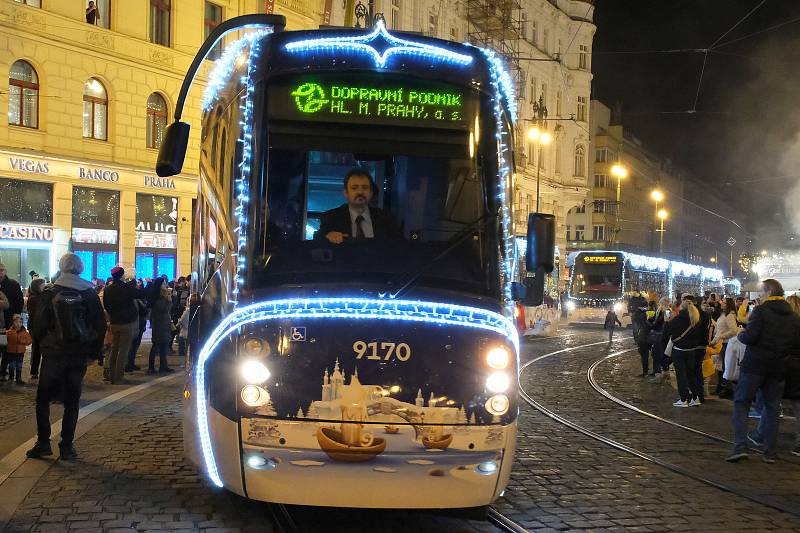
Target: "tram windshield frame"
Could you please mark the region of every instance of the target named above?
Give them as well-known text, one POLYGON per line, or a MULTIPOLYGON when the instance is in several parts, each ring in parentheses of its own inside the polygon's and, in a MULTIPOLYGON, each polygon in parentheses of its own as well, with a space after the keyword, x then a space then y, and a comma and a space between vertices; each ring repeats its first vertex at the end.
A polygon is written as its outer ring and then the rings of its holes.
POLYGON ((625 258, 615 253, 602 254, 602 255, 582 254, 575 258, 574 269, 571 281, 570 294, 573 298, 586 299, 618 299, 623 297, 624 290, 623 283, 623 273, 625 266, 625 258))
POLYGON ((482 151, 496 149, 496 143, 473 144, 470 126, 479 123, 485 137, 494 136, 488 95, 463 86, 457 89, 467 97, 472 120, 457 127, 431 127, 393 122, 382 124, 342 123, 331 120, 287 120, 285 113, 270 114, 270 84, 265 82, 266 108, 262 110, 265 125, 262 171, 256 179, 255 212, 261 214, 258 227, 254 229, 254 252, 259 258, 249 272, 248 285, 253 289, 302 284, 355 284, 364 289, 396 288, 416 273, 420 274, 414 283, 419 287, 457 291, 474 295, 499 297, 498 285, 490 279, 502 249, 496 220, 490 212, 498 207, 489 192, 497 189, 497 172, 491 163, 496 156, 482 151), (329 243, 322 235, 316 235, 321 213, 345 204, 343 177, 351 167, 365 168, 376 182, 372 206, 381 209, 393 219, 400 238, 351 240, 338 245, 329 243), (478 223, 467 238, 457 242, 461 233, 481 218, 495 223, 478 223))

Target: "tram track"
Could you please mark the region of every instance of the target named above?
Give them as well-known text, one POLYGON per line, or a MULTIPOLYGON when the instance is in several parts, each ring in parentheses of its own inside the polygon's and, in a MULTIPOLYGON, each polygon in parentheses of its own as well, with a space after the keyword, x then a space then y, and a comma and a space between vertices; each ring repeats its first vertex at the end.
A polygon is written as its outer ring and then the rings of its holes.
MULTIPOLYGON (((795 516, 800 516, 800 510, 787 506, 783 504, 714 480, 683 467, 657 457, 590 429, 564 417, 550 409, 532 397, 520 386, 519 392, 522 399, 529 405, 549 418, 575 431, 615 449, 666 469, 680 475, 706 485, 775 510, 795 516)), ((597 342, 567 348, 535 357, 523 364, 520 368, 520 374, 534 364, 538 362, 560 354, 575 351, 607 342, 597 342)), ((729 442, 725 439, 672 421, 653 415, 657 419, 708 438, 729 442)), ((607 355, 594 363, 587 373, 591 378, 591 369, 604 360, 635 351, 631 348, 617 351, 607 355)), ((632 406, 633 410, 645 415, 644 411, 632 406)), ((620 399, 619 405, 627 408, 620 399)), ((614 401, 604 394, 607 399, 614 401)), ((595 388, 596 392, 602 393, 595 388)))
POLYGON ((495 509, 491 507, 488 510, 487 521, 492 525, 502 531, 510 533, 526 533, 529 531, 495 509))
POLYGON ((268 507, 274 523, 280 533, 300 533, 301 530, 291 515, 286 505, 275 503, 269 503, 268 507))

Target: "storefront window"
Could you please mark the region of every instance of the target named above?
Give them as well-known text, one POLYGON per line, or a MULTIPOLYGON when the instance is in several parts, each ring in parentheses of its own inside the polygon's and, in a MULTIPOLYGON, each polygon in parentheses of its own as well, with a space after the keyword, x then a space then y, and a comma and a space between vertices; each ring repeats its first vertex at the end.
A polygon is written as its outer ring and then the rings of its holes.
POLYGON ((111 269, 118 264, 118 237, 120 193, 116 191, 79 187, 73 187, 72 238, 74 252, 83 259, 85 267, 82 277, 89 281, 97 278, 104 279, 109 278, 111 269))
POLYGON ((52 184, 4 178, 0 178, 0 221, 47 225, 52 225, 53 201, 53 193, 52 184))
POLYGON ((170 279, 175 278, 177 261, 177 234, 178 198, 157 195, 137 194, 136 237, 136 275, 140 278, 151 278, 165 274, 170 279))

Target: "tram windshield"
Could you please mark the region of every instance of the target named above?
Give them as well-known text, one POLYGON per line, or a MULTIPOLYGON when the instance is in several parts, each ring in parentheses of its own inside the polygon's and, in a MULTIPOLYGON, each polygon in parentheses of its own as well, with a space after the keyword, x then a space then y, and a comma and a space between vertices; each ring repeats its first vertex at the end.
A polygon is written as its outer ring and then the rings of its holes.
POLYGON ((265 222, 261 238, 263 257, 254 273, 256 287, 300 282, 380 284, 397 286, 419 270, 418 285, 480 293, 486 293, 485 263, 488 248, 486 226, 474 223, 484 216, 484 186, 472 160, 468 158, 400 154, 380 156, 329 151, 272 150, 269 156, 265 202, 262 206, 265 222), (348 201, 344 193, 344 176, 355 167, 369 173, 376 184, 369 207, 372 237, 360 238, 354 234, 348 201), (329 240, 322 220, 327 220, 327 230, 346 234, 341 244, 329 240), (474 227, 465 238, 463 232, 474 227))
POLYGON ((622 281, 623 263, 622 259, 615 255, 603 256, 596 256, 584 255, 577 258, 575 262, 571 293, 572 297, 589 298, 617 298, 622 297, 622 281))

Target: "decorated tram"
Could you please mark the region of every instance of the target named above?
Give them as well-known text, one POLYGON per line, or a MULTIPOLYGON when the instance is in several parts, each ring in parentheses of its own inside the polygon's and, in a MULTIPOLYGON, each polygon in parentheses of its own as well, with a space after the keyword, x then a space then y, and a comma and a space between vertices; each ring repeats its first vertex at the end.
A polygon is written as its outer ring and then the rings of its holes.
POLYGON ((190 331, 184 396, 186 453, 215 484, 252 499, 289 504, 383 508, 485 508, 505 490, 512 466, 517 428, 519 339, 513 320, 515 303, 522 295, 512 220, 514 94, 511 80, 493 51, 435 39, 389 32, 380 21, 371 30, 345 29, 287 32, 280 16, 252 15, 225 22, 205 42, 187 77, 176 114, 159 157, 158 174, 167 176, 180 170, 190 127, 179 120, 186 92, 206 53, 229 31, 241 32, 213 68, 203 102, 200 173, 194 241, 190 331), (348 189, 353 170, 367 190, 371 229, 364 232, 361 220, 346 217, 353 204, 348 189), (344 230, 330 231, 336 213, 344 214, 344 230), (395 232, 381 231, 380 221, 392 219, 395 232))

